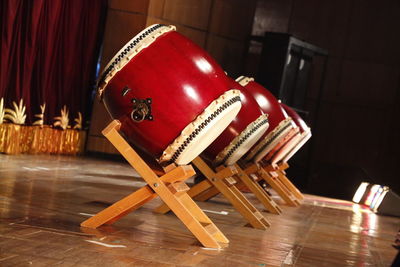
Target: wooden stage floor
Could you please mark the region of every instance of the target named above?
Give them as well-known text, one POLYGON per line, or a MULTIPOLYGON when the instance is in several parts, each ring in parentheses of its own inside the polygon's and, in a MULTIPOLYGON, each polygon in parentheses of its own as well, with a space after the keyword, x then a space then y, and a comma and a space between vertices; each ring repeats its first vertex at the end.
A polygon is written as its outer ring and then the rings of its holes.
MULTIPOLYGON (((198 266, 389 266, 397 252, 391 245, 400 226, 400 219, 375 215, 349 202, 308 195, 301 207, 293 208, 282 205, 283 215, 263 213, 272 226, 265 231, 244 227, 245 221, 220 195, 208 203, 198 203, 228 238, 230 242, 229 246, 219 251, 202 248, 193 236, 173 214, 162 215, 153 213, 152 209, 161 202, 157 198, 115 224, 95 230, 80 229, 79 224, 88 217, 145 184, 127 164, 117 162, 80 157, 34 156, 23 155, 13 156, 0 155, 0 266, 198 266)), ((246 194, 260 210, 262 206, 251 195, 246 194)))

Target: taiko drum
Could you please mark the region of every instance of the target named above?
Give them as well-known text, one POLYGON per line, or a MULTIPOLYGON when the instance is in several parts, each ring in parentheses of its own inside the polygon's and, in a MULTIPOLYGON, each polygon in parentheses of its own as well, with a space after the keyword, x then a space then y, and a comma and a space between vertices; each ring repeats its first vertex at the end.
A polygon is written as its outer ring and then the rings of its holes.
POLYGON ((206 149, 205 154, 207 158, 213 161, 214 165, 231 165, 235 163, 243 156, 247 153, 264 134, 267 130, 269 126, 268 117, 260 108, 256 101, 248 91, 235 81, 230 78, 231 83, 231 87, 240 90, 242 108, 236 117, 215 141, 206 149))
POLYGON ((253 78, 242 76, 235 80, 242 85, 254 98, 264 113, 268 115, 269 125, 266 136, 253 147, 246 156, 247 161, 259 162, 261 160, 269 160, 283 144, 289 140, 299 129, 298 128, 290 117, 286 117, 285 113, 277 99, 266 88, 255 82, 253 78))
POLYGON ((121 130, 128 140, 154 157, 163 165, 171 163, 186 164, 190 162, 218 137, 221 132, 230 124, 241 108, 240 91, 231 87, 230 81, 221 68, 204 50, 182 35, 175 31, 175 27, 157 24, 147 28, 132 39, 117 53, 104 70, 99 81, 99 93, 102 100, 111 117, 121 122, 121 130))

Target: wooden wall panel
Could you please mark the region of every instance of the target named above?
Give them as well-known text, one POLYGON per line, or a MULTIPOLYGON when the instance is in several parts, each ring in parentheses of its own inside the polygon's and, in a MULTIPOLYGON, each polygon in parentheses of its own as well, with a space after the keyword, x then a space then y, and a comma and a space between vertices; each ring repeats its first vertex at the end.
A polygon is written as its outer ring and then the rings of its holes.
POLYGON ((327 1, 313 0, 302 0, 300 1, 293 1, 293 5, 288 32, 300 38, 329 50, 331 56, 339 56, 343 54, 345 43, 347 36, 347 29, 349 21, 349 16, 352 9, 352 1, 346 0, 327 1))
MULTIPOLYGON (((325 103, 320 111, 323 119, 319 125, 318 129, 314 129, 314 133, 315 151, 312 163, 322 174, 318 179, 323 179, 330 175, 330 168, 335 168, 339 173, 347 168, 351 168, 364 171, 368 176, 364 175, 363 180, 387 185, 395 188, 399 186, 395 169, 392 165, 394 161, 392 157, 387 154, 382 154, 386 139, 384 133, 386 131, 390 117, 387 111, 346 105, 329 104, 325 103)), ((344 177, 337 177, 337 181, 333 183, 329 193, 333 196, 340 194, 341 186, 349 186, 345 179, 352 179, 351 173, 344 177)), ((313 192, 318 193, 323 186, 323 183, 331 181, 316 181, 313 175, 309 177, 309 187, 313 192)))
POLYGON ((380 162, 380 153, 385 141, 381 131, 387 127, 389 118, 387 110, 373 109, 365 107, 359 107, 351 105, 325 104, 320 111, 321 124, 318 130, 320 131, 317 136, 317 152, 315 156, 319 161, 353 165, 366 167, 372 163, 380 162))
POLYGON ((256 10, 255 12, 252 33, 254 35, 263 36, 266 30, 273 32, 287 32, 288 30, 292 5, 293 0, 258 0, 256 10))
POLYGON ((249 33, 251 32, 256 3, 256 1, 252 0, 245 1, 241 0, 215 0, 211 11, 210 32, 219 35, 237 40, 244 40, 249 37, 249 33))
POLYGON ((338 95, 339 87, 341 81, 342 69, 343 62, 341 58, 333 57, 329 57, 327 64, 327 68, 325 77, 324 88, 324 92, 322 98, 323 101, 329 101, 333 99, 336 99, 338 95))
POLYGON ((109 0, 109 7, 110 9, 114 9, 126 12, 137 12, 142 14, 146 14, 148 9, 150 0, 109 0))
POLYGON ((109 9, 103 44, 103 52, 101 62, 102 62, 101 66, 104 67, 112 58, 125 44, 145 27, 147 18, 146 15, 118 11, 109 9))
POLYGON ((361 60, 366 60, 381 63, 385 63, 398 66, 400 61, 400 36, 399 32, 400 22, 400 2, 396 0, 372 1, 354 0, 354 6, 353 11, 349 19, 348 39, 346 43, 346 58, 361 60))
POLYGON ((94 101, 92 113, 92 118, 91 125, 89 131, 89 136, 95 136, 102 137, 101 131, 111 122, 111 118, 104 106, 99 100, 96 96, 96 98, 94 101))
POLYGON ((148 10, 148 15, 154 17, 158 18, 162 18, 164 11, 165 1, 167 0, 150 0, 148 10))
POLYGON ((225 38, 211 34, 209 34, 207 41, 207 51, 222 65, 224 69, 228 74, 230 76, 234 78, 241 75, 240 69, 241 69, 243 62, 244 46, 243 42, 233 40, 225 38))
MULTIPOLYGON (((207 35, 205 31, 200 30, 185 26, 181 24, 173 23, 173 25, 175 25, 178 32, 184 35, 190 39, 198 45, 204 48, 205 47, 206 39, 207 35)), ((147 19, 146 27, 151 25, 154 24, 164 24, 168 25, 172 23, 169 21, 149 16, 147 19)))
POLYGON ((163 18, 172 22, 176 22, 184 25, 200 29, 207 30, 208 26, 209 17, 212 0, 165 0, 163 18))
POLYGON ((324 62, 324 57, 320 56, 318 56, 313 58, 313 62, 311 66, 311 69, 309 79, 309 87, 306 93, 306 99, 316 101, 319 95, 319 91, 321 86, 322 75, 324 62))
POLYGON ((100 153, 113 154, 118 155, 119 153, 109 141, 105 138, 101 136, 91 136, 88 140, 86 150, 92 152, 96 152, 100 153))
POLYGON ((394 104, 398 82, 398 69, 387 65, 358 61, 343 60, 341 79, 337 93, 336 101, 350 103, 354 105, 362 105, 371 106, 372 108, 377 107, 385 109, 394 104))

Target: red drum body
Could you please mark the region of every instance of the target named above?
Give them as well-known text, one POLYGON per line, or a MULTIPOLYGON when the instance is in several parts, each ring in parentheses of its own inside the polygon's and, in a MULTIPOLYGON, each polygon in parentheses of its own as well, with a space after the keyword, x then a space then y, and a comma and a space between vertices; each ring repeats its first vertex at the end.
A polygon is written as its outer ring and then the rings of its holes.
POLYGON ((157 159, 161 165, 165 165, 173 162, 177 164, 187 164, 202 152, 229 125, 241 108, 239 90, 232 90, 230 82, 221 68, 204 50, 185 37, 175 31, 175 27, 156 24, 149 27, 140 33, 125 45, 110 62, 104 70, 99 83, 99 93, 106 108, 113 119, 118 119, 121 123, 121 130, 130 142, 139 147, 157 159))
POLYGON ((255 100, 249 92, 239 84, 233 80, 231 80, 232 87, 241 91, 241 98, 242 108, 236 117, 222 133, 205 151, 205 156, 215 164, 213 165, 219 165, 223 164, 229 166, 237 162, 241 157, 247 153, 250 149, 265 133, 269 127, 268 116, 262 112, 262 111, 255 100))
POLYGON ((279 161, 286 162, 308 141, 311 137, 312 136, 311 131, 311 130, 307 125, 304 120, 300 117, 298 113, 288 106, 282 103, 281 104, 281 105, 286 112, 294 121, 299 128, 300 130, 300 134, 291 140, 287 145, 285 149, 282 149, 275 159, 273 159, 273 163, 278 163, 279 161))
POLYGON ((296 134, 299 130, 291 118, 287 117, 280 105, 279 101, 266 89, 259 84, 255 82, 253 78, 241 76, 236 81, 242 85, 253 96, 264 113, 268 114, 269 126, 265 138, 260 141, 257 145, 252 148, 246 156, 246 160, 256 162, 265 159, 269 160, 276 152, 285 143, 296 134))
POLYGON ((289 117, 291 117, 296 124, 300 129, 300 133, 302 133, 306 131, 309 131, 310 129, 305 122, 296 111, 291 108, 285 104, 284 103, 280 103, 282 108, 286 112, 289 117))

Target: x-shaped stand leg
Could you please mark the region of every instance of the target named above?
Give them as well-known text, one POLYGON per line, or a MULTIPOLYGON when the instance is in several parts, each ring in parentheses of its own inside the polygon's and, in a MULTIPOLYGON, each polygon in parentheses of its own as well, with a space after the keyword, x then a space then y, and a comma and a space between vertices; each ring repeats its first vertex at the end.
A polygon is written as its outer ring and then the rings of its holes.
MULTIPOLYGON (((236 179, 236 186, 239 190, 247 187, 257 198, 263 205, 266 210, 274 214, 281 214, 282 210, 276 203, 261 186, 257 183, 258 177, 256 176, 251 176, 247 175, 239 165, 235 164, 235 168, 237 169, 238 173, 232 176, 236 179)), ((203 181, 193 186, 191 190, 188 192, 190 196, 199 201, 206 201, 215 196, 221 192, 215 187, 207 180, 203 180, 203 181), (192 189, 194 190, 191 192, 192 189)))
POLYGON ((186 193, 189 189, 183 181, 195 174, 194 170, 191 165, 179 166, 179 167, 169 165, 164 176, 158 177, 154 172, 133 149, 118 132, 120 128, 120 121, 114 120, 103 130, 103 134, 116 148, 130 164, 143 178, 148 184, 83 222, 80 226, 92 228, 96 228, 104 224, 111 224, 158 196, 160 197, 193 234, 205 247, 216 248, 221 248, 220 243, 229 243, 229 241, 208 217, 186 193))
POLYGON ((278 194, 289 206, 296 206, 300 205, 300 203, 298 199, 294 196, 278 178, 278 174, 274 171, 268 171, 263 168, 260 164, 253 163, 244 170, 247 174, 251 176, 254 175, 259 177, 260 178, 265 180, 278 194))
MULTIPOLYGON (((199 156, 192 163, 202 172, 207 179, 192 187, 188 192, 189 196, 193 197, 203 192, 208 189, 215 188, 224 195, 241 215, 245 218, 252 227, 259 229, 265 229, 270 225, 264 217, 248 200, 235 185, 237 181, 231 177, 237 173, 236 167, 230 166, 228 167, 220 166, 215 173, 199 156)), ((164 204, 154 211, 163 213, 168 211, 164 204)))
POLYGON ((287 163, 280 163, 282 164, 274 165, 267 165, 263 168, 269 171, 275 171, 277 174, 280 181, 286 188, 290 190, 290 191, 297 199, 302 200, 304 199, 304 196, 300 191, 287 177, 285 171, 289 166, 287 163))
POLYGON ((246 187, 256 196, 258 200, 262 203, 266 210, 274 214, 281 214, 282 210, 268 194, 259 184, 257 181, 258 180, 256 176, 249 176, 241 167, 236 164, 235 165, 236 169, 238 170, 238 174, 234 176, 237 178, 237 187, 240 189, 246 187))

